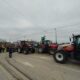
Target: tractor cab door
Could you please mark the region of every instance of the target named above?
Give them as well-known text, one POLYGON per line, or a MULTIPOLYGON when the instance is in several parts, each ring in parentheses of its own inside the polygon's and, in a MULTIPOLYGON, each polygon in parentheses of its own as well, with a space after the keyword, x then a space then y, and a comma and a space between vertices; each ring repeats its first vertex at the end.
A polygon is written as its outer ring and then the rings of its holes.
POLYGON ((77 37, 76 40, 76 51, 79 51, 80 53, 80 37, 77 37))
POLYGON ((74 39, 74 43, 75 49, 74 56, 76 60, 80 60, 80 36, 76 36, 74 39))

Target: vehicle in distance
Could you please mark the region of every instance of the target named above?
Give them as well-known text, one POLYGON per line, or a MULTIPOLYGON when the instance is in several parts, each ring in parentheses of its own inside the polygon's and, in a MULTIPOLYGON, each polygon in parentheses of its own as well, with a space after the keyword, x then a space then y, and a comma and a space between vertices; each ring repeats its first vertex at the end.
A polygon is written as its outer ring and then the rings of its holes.
POLYGON ((32 43, 28 41, 20 41, 18 45, 18 51, 19 53, 23 53, 28 54, 29 52, 34 53, 35 51, 35 49, 32 43))

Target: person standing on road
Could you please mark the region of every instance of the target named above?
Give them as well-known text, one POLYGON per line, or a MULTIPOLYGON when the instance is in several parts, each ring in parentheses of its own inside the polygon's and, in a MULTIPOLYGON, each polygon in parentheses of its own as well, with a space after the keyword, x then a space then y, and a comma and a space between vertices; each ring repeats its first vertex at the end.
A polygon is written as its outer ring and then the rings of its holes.
POLYGON ((12 58, 13 48, 10 44, 9 49, 9 58, 12 58))
POLYGON ((2 49, 0 45, 0 54, 2 51, 2 49))

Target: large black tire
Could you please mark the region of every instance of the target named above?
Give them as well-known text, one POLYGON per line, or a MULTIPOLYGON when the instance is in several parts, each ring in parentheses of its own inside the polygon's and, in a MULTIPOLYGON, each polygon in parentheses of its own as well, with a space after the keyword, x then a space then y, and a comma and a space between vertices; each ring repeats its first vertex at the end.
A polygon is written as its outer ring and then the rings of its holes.
POLYGON ((59 51, 55 52, 53 56, 54 60, 58 63, 62 63, 62 64, 66 63, 68 58, 67 53, 66 53, 63 51, 59 51))
POLYGON ((28 50, 24 50, 23 53, 25 54, 29 54, 29 51, 28 50))
POLYGON ((33 47, 31 50, 31 53, 35 53, 35 49, 33 47))
POLYGON ((43 53, 43 49, 42 48, 38 48, 38 52, 41 53, 43 53))

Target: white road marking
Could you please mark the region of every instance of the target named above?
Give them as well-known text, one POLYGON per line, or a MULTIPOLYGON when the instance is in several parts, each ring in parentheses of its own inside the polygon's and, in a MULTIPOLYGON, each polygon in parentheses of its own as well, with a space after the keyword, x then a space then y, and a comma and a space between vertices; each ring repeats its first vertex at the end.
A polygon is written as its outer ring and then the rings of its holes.
POLYGON ((28 62, 23 62, 23 64, 33 68, 35 66, 30 63, 28 62))
POLYGON ((49 60, 49 58, 47 57, 41 57, 39 58, 49 60))
POLYGON ((33 68, 35 66, 33 65, 32 64, 28 62, 24 62, 19 60, 15 60, 17 61, 24 65, 26 65, 33 68))

